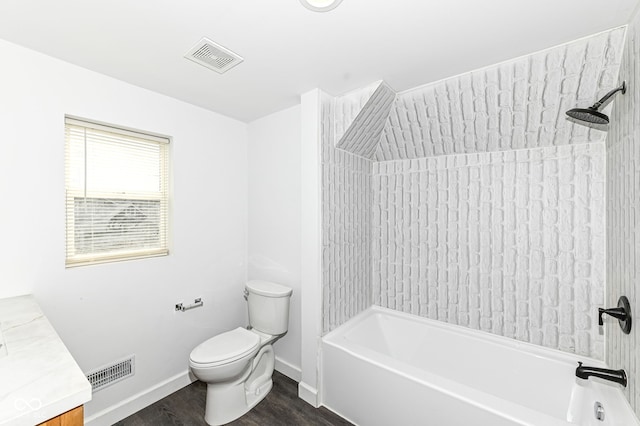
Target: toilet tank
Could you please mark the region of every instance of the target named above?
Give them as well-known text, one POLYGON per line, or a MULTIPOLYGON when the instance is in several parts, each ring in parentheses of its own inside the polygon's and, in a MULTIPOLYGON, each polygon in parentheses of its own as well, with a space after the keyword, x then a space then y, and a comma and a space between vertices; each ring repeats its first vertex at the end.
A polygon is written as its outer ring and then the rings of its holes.
POLYGON ((292 293, 292 289, 283 285, 267 281, 252 280, 246 283, 246 292, 248 305, 249 319, 249 323, 251 327, 261 332, 272 335, 280 335, 285 333, 288 329, 289 312, 290 298, 292 293))

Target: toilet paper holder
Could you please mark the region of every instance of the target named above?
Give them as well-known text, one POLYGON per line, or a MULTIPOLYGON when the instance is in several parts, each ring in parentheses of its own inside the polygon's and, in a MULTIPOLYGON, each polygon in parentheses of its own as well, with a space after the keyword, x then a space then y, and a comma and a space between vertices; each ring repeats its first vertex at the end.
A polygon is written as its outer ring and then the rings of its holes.
POLYGON ((199 307, 203 306, 204 302, 203 304, 202 298, 196 298, 193 304, 185 306, 182 302, 175 305, 175 311, 182 311, 182 312, 199 307))

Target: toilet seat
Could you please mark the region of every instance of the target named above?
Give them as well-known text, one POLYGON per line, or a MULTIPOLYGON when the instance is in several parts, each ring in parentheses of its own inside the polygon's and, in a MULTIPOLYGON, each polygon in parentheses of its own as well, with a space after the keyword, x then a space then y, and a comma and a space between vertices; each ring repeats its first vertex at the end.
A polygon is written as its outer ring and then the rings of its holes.
POLYGON ((261 340, 259 336, 244 328, 239 327, 233 330, 219 334, 207 340, 196 347, 191 353, 190 358, 190 362, 195 365, 201 367, 214 367, 234 362, 247 356, 252 355, 258 350, 261 340))

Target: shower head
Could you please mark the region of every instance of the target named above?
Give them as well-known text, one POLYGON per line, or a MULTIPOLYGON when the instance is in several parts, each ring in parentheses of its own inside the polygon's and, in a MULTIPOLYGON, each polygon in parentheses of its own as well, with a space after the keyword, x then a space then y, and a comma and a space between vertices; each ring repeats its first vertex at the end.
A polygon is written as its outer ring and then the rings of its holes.
POLYGON ((596 108, 590 107, 586 109, 582 108, 575 108, 568 111, 566 113, 568 116, 582 122, 604 125, 609 124, 609 118, 606 114, 600 113, 596 108))
POLYGON ((598 111, 613 95, 619 91, 625 94, 626 90, 626 82, 623 81, 620 87, 613 89, 592 106, 588 108, 575 108, 565 112, 568 116, 583 123, 601 125, 605 125, 609 124, 609 117, 606 115, 598 111))

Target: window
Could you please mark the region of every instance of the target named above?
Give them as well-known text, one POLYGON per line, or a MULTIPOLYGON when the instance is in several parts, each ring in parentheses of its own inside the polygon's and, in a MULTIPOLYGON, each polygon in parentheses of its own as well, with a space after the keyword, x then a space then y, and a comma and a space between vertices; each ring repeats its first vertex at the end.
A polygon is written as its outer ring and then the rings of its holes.
POLYGON ((66 267, 163 255, 168 254, 168 138, 118 128, 74 118, 66 117, 65 122, 66 254, 66 267))

